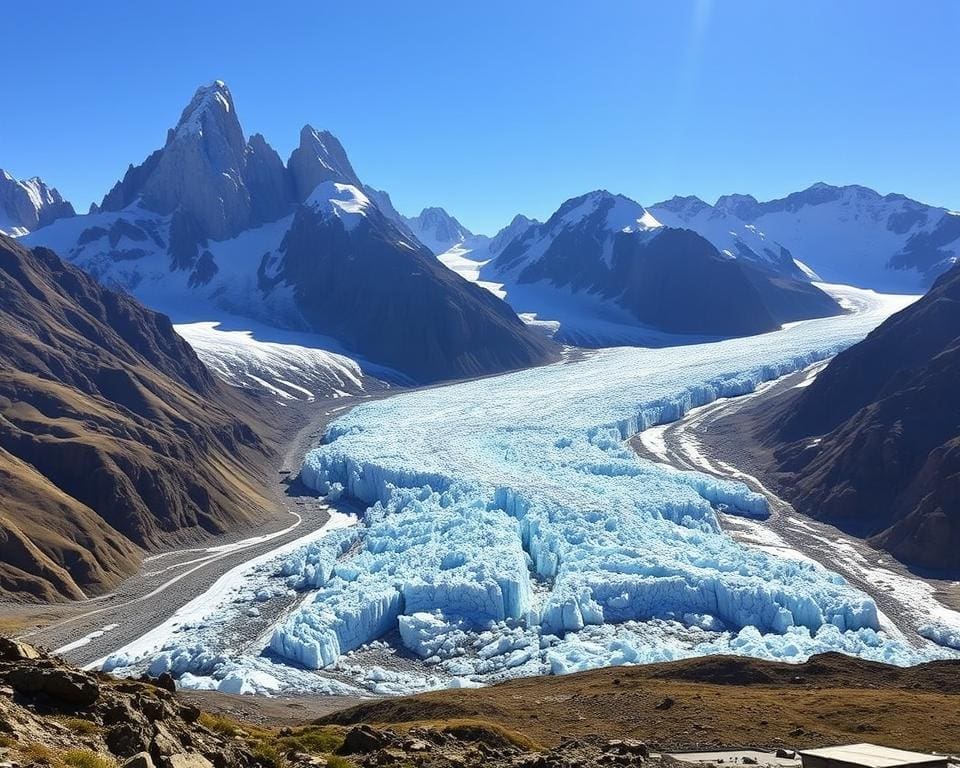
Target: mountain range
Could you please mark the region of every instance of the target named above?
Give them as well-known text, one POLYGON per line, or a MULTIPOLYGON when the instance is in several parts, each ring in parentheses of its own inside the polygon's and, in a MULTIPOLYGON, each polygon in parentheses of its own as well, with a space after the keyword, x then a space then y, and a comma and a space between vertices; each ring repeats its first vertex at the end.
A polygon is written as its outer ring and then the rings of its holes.
MULTIPOLYGON (((762 202, 750 195, 733 194, 720 197, 714 206, 695 196, 675 197, 645 207, 649 214, 666 227, 691 229, 710 241, 720 252, 792 278, 846 284, 894 293, 922 293, 960 258, 960 214, 897 194, 883 195, 860 185, 834 186, 820 182, 779 199, 762 202)), ((491 239, 470 232, 443 210, 426 208, 427 222, 439 222, 443 213, 449 220, 439 232, 460 233, 460 237, 432 238, 430 231, 424 232, 424 241, 438 254, 456 247, 476 251, 475 260, 485 260, 491 255, 484 249, 491 239)), ((421 222, 423 214, 407 222, 421 222)))
MULTIPOLYGON (((882 197, 862 188, 818 185, 779 201, 761 203, 745 195, 728 195, 712 206, 694 197, 675 198, 648 207, 602 190, 566 201, 544 224, 519 215, 493 237, 473 233, 439 206, 408 218, 396 210, 388 194, 362 182, 337 137, 307 125, 286 162, 260 134, 245 137, 230 90, 220 80, 198 89, 158 149, 129 169, 88 215, 76 216, 53 190, 39 196, 51 201, 17 231, 28 245, 46 245, 105 284, 127 291, 182 323, 244 317, 262 326, 319 335, 326 348, 402 378, 423 383, 525 367, 556 359, 556 341, 594 346, 625 343, 664 344, 770 331, 785 322, 839 313, 839 305, 811 282, 819 278, 884 288, 889 281, 916 290, 951 262, 958 247, 951 238, 956 215, 894 195, 882 197), (883 244, 867 267, 839 247, 828 253, 820 244, 831 236, 883 244)), ((31 188, 48 189, 36 179, 31 188)))
POLYGON ((108 285, 120 287, 182 320, 216 320, 223 312, 248 317, 280 328, 307 331, 333 338, 347 351, 421 382, 492 373, 547 362, 558 354, 554 343, 521 322, 503 302, 446 270, 421 243, 387 217, 366 196, 340 142, 330 134, 305 125, 286 165, 259 134, 245 139, 229 89, 218 81, 199 89, 168 134, 164 146, 128 171, 90 214, 56 222, 25 238, 28 244, 48 246, 108 285))

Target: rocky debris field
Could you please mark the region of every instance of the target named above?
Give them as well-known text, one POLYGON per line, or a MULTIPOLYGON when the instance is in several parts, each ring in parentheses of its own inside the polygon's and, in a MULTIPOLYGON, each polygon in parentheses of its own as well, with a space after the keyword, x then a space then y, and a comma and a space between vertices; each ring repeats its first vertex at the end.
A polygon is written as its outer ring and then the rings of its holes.
POLYGON ((387 766, 437 768, 576 768, 580 766, 634 766, 651 760, 648 749, 641 741, 595 737, 572 738, 548 748, 511 729, 481 720, 453 719, 412 727, 374 727, 363 723, 355 725, 319 724, 269 729, 205 711, 177 695, 172 678, 115 679, 107 675, 80 671, 35 646, 0 637, 0 766, 7 768, 293 768, 311 766, 339 768, 387 766))
POLYGON ((607 739, 595 736, 566 740, 550 749, 541 749, 521 734, 480 722, 462 721, 438 727, 416 727, 400 733, 387 728, 379 729, 364 724, 355 727, 347 733, 340 752, 351 757, 364 767, 417 765, 427 768, 466 768, 470 766, 488 766, 492 768, 575 768, 590 766, 640 766, 651 760, 650 752, 643 742, 626 739, 607 739))
POLYGON ((138 768, 224 768, 262 764, 245 742, 225 735, 206 726, 200 709, 177 700, 172 679, 167 678, 149 682, 111 679, 107 676, 79 671, 30 645, 0 637, 0 764, 23 766, 74 766, 78 768, 107 768, 116 764, 138 768))

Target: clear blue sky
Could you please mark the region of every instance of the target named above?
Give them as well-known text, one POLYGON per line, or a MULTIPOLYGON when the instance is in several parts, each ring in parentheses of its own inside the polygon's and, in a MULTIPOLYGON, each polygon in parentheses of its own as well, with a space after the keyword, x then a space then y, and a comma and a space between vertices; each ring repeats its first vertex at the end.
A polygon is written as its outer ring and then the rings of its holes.
POLYGON ((722 192, 750 192, 761 198, 777 197, 815 182, 860 183, 960 210, 960 1, 934 0, 908 3, 889 0, 665 0, 653 2, 591 0, 368 2, 126 2, 10 4, 4 10, 4 106, 0 124, 0 166, 21 177, 41 175, 82 208, 103 195, 131 162, 138 163, 159 145, 198 85, 219 78, 229 83, 246 133, 261 132, 286 158, 304 122, 333 131, 343 142, 361 178, 389 191, 403 213, 439 203, 476 231, 493 231, 518 212, 544 218, 566 198, 601 187, 650 203, 677 194, 696 194, 712 202, 722 192))

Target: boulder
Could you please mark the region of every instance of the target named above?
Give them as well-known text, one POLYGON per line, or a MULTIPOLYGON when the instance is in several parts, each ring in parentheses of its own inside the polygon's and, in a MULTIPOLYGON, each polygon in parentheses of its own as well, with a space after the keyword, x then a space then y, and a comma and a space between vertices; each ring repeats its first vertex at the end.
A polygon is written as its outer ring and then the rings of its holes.
POLYGON ((0 637, 0 659, 5 661, 28 660, 40 659, 43 655, 32 645, 8 638, 4 637, 0 637))
POLYGON ((80 708, 91 706, 98 698, 100 693, 99 684, 94 677, 81 672, 64 668, 54 667, 23 666, 14 668, 7 673, 7 681, 16 691, 30 696, 43 695, 57 702, 80 708))
POLYGON ((165 768, 214 768, 213 764, 207 758, 200 754, 196 753, 181 753, 166 757, 163 761, 165 768))
POLYGON ((129 722, 122 722, 109 729, 105 736, 105 741, 112 754, 125 758, 134 756, 139 753, 148 751, 151 743, 151 735, 145 725, 131 721, 129 722))
POLYGON ((389 740, 387 735, 367 725, 363 724, 352 728, 347 734, 343 744, 337 752, 344 754, 364 754, 376 751, 386 746, 389 740))
POLYGON ((122 768, 155 768, 155 765, 149 753, 147 752, 139 752, 122 763, 122 768))

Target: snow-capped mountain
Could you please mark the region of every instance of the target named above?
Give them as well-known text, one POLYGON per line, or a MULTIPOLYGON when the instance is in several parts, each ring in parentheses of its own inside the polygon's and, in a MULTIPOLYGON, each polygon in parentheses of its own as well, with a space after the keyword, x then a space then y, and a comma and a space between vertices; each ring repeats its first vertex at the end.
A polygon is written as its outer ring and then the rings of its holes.
POLYGON ((960 214, 919 202, 898 194, 881 195, 870 188, 855 185, 839 187, 818 182, 807 189, 779 199, 762 202, 750 195, 735 194, 720 197, 714 208, 753 225, 767 237, 788 249, 793 257, 807 265, 828 282, 846 283, 886 291, 921 293, 960 257, 960 214))
POLYGON ((418 216, 404 218, 405 222, 414 235, 436 255, 443 253, 457 246, 462 246, 474 250, 483 248, 489 239, 482 235, 475 235, 441 207, 429 207, 423 209, 418 216))
POLYGON ((508 225, 504 227, 491 239, 487 251, 491 256, 495 256, 502 252, 512 241, 523 234, 531 227, 539 225, 539 221, 527 217, 522 214, 517 214, 508 225))
POLYGON ((50 187, 37 177, 19 181, 3 169, 0 169, 0 233, 16 237, 22 236, 58 219, 76 215, 72 205, 63 199, 59 192, 54 188, 50 187))
POLYGON ((340 142, 330 134, 305 125, 298 145, 285 165, 261 135, 245 139, 229 89, 219 81, 200 88, 167 136, 165 145, 128 171, 92 214, 54 223, 31 236, 31 245, 46 245, 108 284, 121 286, 149 304, 170 313, 178 323, 219 320, 222 314, 246 317, 269 326, 333 337, 338 348, 422 382, 487 373, 548 361, 555 354, 553 344, 524 325, 502 301, 448 272, 419 241, 381 212, 364 192, 340 142))
POLYGON ((477 279, 497 287, 517 312, 558 326, 557 338, 574 343, 600 345, 615 343, 664 343, 663 333, 715 337, 756 333, 774 329, 784 322, 839 313, 840 308, 830 296, 803 280, 776 273, 734 253, 723 254, 705 238, 691 230, 667 227, 638 203, 623 196, 599 190, 565 202, 544 224, 521 227, 500 254, 479 268, 477 279))
POLYGON ((745 260, 777 273, 800 279, 816 277, 808 267, 795 261, 788 249, 767 237, 756 225, 747 223, 724 210, 717 208, 694 196, 676 197, 651 206, 649 210, 661 223, 670 227, 691 229, 710 241, 721 253, 729 257, 745 260))

